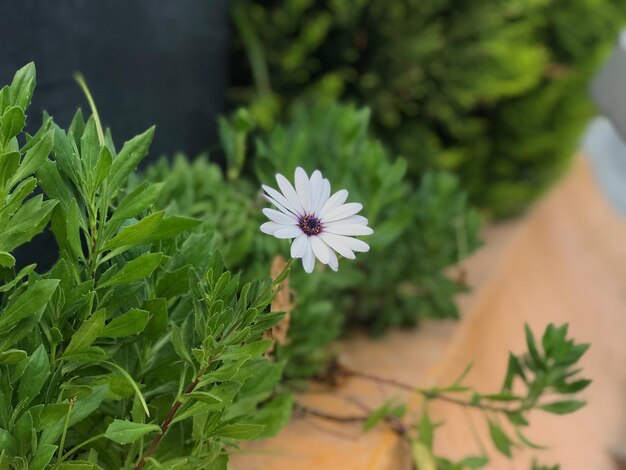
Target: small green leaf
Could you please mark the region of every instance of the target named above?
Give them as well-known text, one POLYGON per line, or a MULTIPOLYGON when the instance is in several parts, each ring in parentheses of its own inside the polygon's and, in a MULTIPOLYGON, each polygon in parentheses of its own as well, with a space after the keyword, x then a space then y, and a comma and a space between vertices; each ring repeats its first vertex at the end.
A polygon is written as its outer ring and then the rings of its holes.
POLYGON ((42 430, 47 428, 55 424, 60 420, 64 418, 67 414, 70 406, 68 402, 64 402, 60 403, 54 403, 45 405, 42 411, 39 422, 38 430, 42 430))
POLYGON ((489 459, 485 456, 471 456, 465 458, 458 462, 461 469, 468 468, 473 469, 477 469, 485 467, 489 463, 489 459))
POLYGON ((504 455, 511 458, 511 446, 512 442, 504 432, 497 424, 490 420, 488 420, 489 431, 492 440, 497 449, 504 455))
POLYGON ((15 264, 15 258, 9 253, 5 251, 0 251, 0 266, 5 267, 12 268, 15 264))
POLYGON ((17 171, 13 177, 12 182, 16 182, 31 174, 35 173, 46 160, 53 147, 53 140, 54 132, 50 129, 34 146, 27 151, 17 171))
POLYGON ((124 337, 138 334, 143 331, 147 324, 149 319, 149 312, 137 309, 132 309, 127 312, 113 319, 104 327, 101 335, 102 337, 115 338, 124 337))
POLYGON ((50 462, 52 458, 58 447, 57 445, 46 444, 38 446, 34 456, 28 466, 28 470, 44 470, 50 462))
POLYGON ((567 414, 574 412, 586 405, 586 402, 582 401, 572 400, 565 401, 559 401, 544 405, 538 407, 543 410, 551 413, 560 415, 567 414))
POLYGON ((0 136, 5 143, 20 133, 24 126, 26 117, 23 110, 19 107, 15 106, 11 106, 5 110, 4 114, 0 117, 0 136))
POLYGON ((248 440, 253 439, 258 436, 263 432, 265 426, 257 424, 241 423, 237 423, 233 424, 228 424, 217 429, 216 435, 223 438, 229 438, 243 440, 248 440))
POLYGON ((105 437, 119 444, 125 445, 134 442, 144 436, 153 432, 160 432, 160 426, 153 424, 149 424, 135 423, 123 420, 115 419, 108 427, 105 433, 105 437))
POLYGON ((106 281, 96 286, 99 288, 103 288, 121 284, 126 284, 145 278, 151 274, 161 262, 162 258, 162 253, 144 253, 144 254, 129 262, 117 273, 106 281))
POLYGON ((18 363, 27 358, 27 354, 25 351, 16 349, 10 349, 5 351, 0 352, 0 364, 14 365, 18 363))
POLYGON ((109 174, 113 159, 112 158, 110 150, 105 146, 103 146, 100 151, 98 157, 96 166, 94 170, 94 178, 92 191, 96 191, 109 174))
POLYGON ((109 187, 113 189, 120 188, 128 176, 137 166, 140 161, 144 158, 147 153, 154 134, 154 126, 143 133, 126 142, 116 157, 113 161, 108 179, 109 187))
POLYGON ((147 182, 144 182, 127 195, 120 203, 111 216, 110 221, 121 221, 135 217, 142 212, 152 207, 159 195, 162 188, 162 184, 151 184, 147 182))
POLYGON ((30 103, 35 85, 36 72, 34 63, 32 61, 18 70, 15 75, 9 89, 9 99, 12 104, 26 110, 30 103))
POLYGON ((59 281, 53 279, 37 280, 29 285, 28 289, 20 294, 17 298, 13 298, 10 304, 5 308, 3 313, 0 317, 0 330, 12 325, 25 318, 38 315, 44 309, 58 285, 59 281))
POLYGON ((44 346, 40 345, 31 356, 19 386, 18 393, 19 400, 25 400, 30 402, 38 395, 49 376, 50 372, 50 367, 49 358, 44 346))
POLYGON ((104 250, 110 250, 125 246, 138 245, 152 233, 157 229, 164 215, 164 212, 157 212, 144 218, 140 221, 123 229, 105 245, 104 250))
POLYGON ((81 352, 88 349, 97 338, 101 336, 105 321, 106 313, 106 309, 101 309, 96 312, 82 324, 72 337, 68 346, 64 353, 64 357, 74 353, 81 352))

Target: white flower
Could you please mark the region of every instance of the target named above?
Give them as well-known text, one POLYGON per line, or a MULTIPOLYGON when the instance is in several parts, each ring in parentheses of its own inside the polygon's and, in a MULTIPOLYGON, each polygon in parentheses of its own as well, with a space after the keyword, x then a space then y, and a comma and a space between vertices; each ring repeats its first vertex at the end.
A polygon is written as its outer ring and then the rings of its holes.
POLYGON ((328 265, 334 270, 338 270, 338 260, 335 252, 348 259, 355 259, 355 252, 367 252, 370 245, 352 236, 369 235, 373 233, 366 218, 357 214, 363 208, 361 203, 345 203, 349 192, 343 189, 331 195, 330 182, 317 170, 313 172, 310 179, 302 168, 298 167, 295 172, 295 188, 281 173, 275 176, 281 192, 265 185, 262 186, 267 200, 279 210, 264 208, 263 213, 271 220, 261 225, 261 231, 282 239, 293 239, 291 247, 291 257, 302 259, 304 270, 308 273, 313 271, 316 256, 320 262, 328 265))

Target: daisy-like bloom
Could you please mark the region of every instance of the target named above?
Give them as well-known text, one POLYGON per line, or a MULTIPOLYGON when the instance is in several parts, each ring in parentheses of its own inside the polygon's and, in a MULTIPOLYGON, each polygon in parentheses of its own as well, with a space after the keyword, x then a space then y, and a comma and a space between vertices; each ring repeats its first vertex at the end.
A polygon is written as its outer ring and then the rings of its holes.
POLYGON ((357 214, 363 208, 361 203, 345 203, 349 192, 343 189, 331 195, 330 182, 317 170, 312 173, 310 178, 302 168, 298 167, 295 172, 295 188, 281 173, 275 176, 280 192, 266 185, 262 186, 266 199, 277 209, 265 208, 262 212, 271 220, 261 225, 261 231, 282 239, 293 239, 291 247, 291 257, 302 259, 304 269, 308 274, 314 270, 315 258, 335 271, 338 269, 338 259, 335 252, 348 259, 355 259, 355 252, 368 252, 369 245, 353 236, 369 235, 373 233, 366 218, 357 214))

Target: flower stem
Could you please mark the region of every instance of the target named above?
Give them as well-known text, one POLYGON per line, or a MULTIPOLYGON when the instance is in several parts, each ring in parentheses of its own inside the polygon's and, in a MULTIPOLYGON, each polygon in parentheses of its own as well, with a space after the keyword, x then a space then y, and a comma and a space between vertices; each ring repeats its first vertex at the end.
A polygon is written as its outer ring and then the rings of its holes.
POLYGON ((162 423, 160 428, 160 432, 154 437, 150 446, 136 466, 134 470, 140 470, 144 467, 147 458, 151 456, 155 451, 163 437, 167 431, 171 423, 182 404, 181 398, 182 394, 191 393, 199 383, 200 379, 206 370, 206 367, 201 369, 194 380, 186 387, 181 395, 179 395, 171 407, 166 417, 162 423))

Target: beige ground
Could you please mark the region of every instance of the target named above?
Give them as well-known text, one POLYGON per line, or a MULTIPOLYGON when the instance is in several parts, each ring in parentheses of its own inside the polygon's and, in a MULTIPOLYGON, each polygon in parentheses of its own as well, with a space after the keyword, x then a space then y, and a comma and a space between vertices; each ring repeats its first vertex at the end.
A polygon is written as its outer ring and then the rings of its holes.
MULTIPOLYGON (((508 350, 523 351, 523 323, 528 322, 537 333, 549 322, 570 322, 572 334, 580 341, 591 342, 593 346, 583 361, 585 373, 595 381, 583 395, 590 405, 574 415, 563 417, 537 413, 528 435, 536 441, 551 445, 548 451, 518 452, 513 462, 502 459, 493 451, 481 420, 449 404, 432 406, 433 418, 447 422, 438 432, 436 448, 439 454, 455 458, 478 452, 478 446, 470 430, 469 421, 474 422, 492 458, 491 469, 529 469, 530 458, 535 455, 545 464, 561 463, 561 469, 615 469, 611 453, 626 443, 624 399, 626 390, 626 219, 616 214, 599 193, 585 161, 581 159, 574 166, 570 174, 522 221, 489 229, 486 233, 487 245, 468 262, 467 266, 474 293, 460 298, 463 315, 461 323, 426 323, 418 331, 395 331, 375 343, 361 336, 343 343, 341 360, 352 368, 422 386, 448 383, 471 361, 475 365, 467 381, 484 391, 496 390, 501 383, 508 350)), ((361 433, 358 425, 333 423, 317 418, 297 418, 276 438, 249 446, 233 459, 233 468, 237 470, 381 469, 398 470, 411 468, 408 453, 394 433, 382 427, 366 434, 361 433)), ((309 406, 336 414, 357 415, 361 413, 360 405, 374 406, 392 396, 407 399, 392 388, 351 380, 333 395, 314 391, 298 399, 309 406)), ((419 412, 419 403, 413 399, 414 412, 419 412)))

